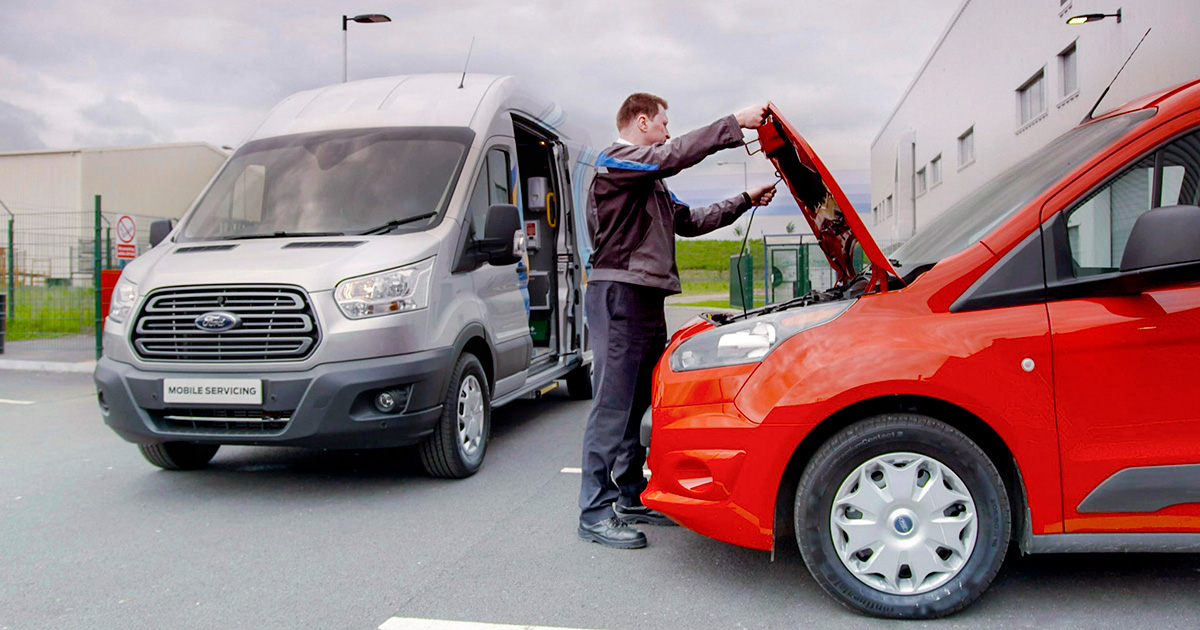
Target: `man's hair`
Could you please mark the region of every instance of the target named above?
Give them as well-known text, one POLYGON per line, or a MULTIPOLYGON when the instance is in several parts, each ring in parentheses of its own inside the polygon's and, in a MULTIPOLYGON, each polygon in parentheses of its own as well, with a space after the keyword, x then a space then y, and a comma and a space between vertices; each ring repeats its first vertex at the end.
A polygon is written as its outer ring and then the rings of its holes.
POLYGON ((618 130, 624 129, 629 124, 639 115, 644 114, 651 118, 657 115, 660 107, 665 110, 668 106, 666 100, 660 97, 646 93, 634 93, 627 98, 619 109, 616 120, 618 130))

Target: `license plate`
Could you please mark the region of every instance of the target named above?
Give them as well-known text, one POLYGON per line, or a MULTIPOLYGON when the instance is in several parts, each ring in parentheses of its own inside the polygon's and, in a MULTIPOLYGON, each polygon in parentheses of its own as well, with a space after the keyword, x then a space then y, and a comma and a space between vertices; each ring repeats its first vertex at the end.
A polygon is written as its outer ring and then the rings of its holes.
POLYGON ((258 379, 241 379, 169 378, 163 380, 163 402, 169 404, 183 403, 255 405, 262 405, 262 381, 258 379))

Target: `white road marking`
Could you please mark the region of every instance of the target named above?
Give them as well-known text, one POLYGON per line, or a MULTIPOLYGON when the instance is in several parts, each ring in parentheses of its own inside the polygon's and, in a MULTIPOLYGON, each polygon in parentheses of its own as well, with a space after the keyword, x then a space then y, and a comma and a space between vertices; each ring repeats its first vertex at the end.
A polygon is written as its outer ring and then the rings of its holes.
POLYGON ((459 621, 428 619, 404 618, 392 617, 379 626, 379 630, 578 630, 580 629, 557 628, 538 626, 483 623, 459 621))
POLYGON ((6 399, 0 398, 0 404, 25 405, 30 405, 34 404, 34 401, 29 401, 6 399))

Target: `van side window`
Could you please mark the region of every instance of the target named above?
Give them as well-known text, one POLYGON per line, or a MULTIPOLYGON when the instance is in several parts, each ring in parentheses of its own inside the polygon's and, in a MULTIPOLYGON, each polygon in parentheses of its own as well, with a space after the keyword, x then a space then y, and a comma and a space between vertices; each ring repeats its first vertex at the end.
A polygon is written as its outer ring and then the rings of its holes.
POLYGON ((1180 204, 1196 205, 1200 179, 1200 133, 1194 133, 1174 142, 1130 167, 1069 212, 1066 217, 1069 245, 1076 277, 1118 271, 1128 236, 1138 217, 1152 208, 1180 204))
POLYGON ((482 237, 488 209, 490 205, 511 203, 509 179, 508 153, 500 149, 494 148, 488 151, 487 157, 476 178, 468 207, 470 218, 476 238, 482 237))
POLYGON ((489 177, 491 184, 490 204, 513 204, 510 195, 509 175, 510 171, 507 152, 496 149, 491 149, 488 155, 488 163, 489 177))

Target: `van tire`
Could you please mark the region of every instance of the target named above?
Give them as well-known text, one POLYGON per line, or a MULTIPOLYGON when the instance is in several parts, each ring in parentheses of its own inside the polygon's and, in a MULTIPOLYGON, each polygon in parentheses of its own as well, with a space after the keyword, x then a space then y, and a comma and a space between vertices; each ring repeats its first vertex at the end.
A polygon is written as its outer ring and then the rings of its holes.
POLYGON ((1011 539, 1011 509, 1003 480, 990 458, 967 435, 933 418, 909 412, 876 416, 847 427, 824 443, 807 463, 795 495, 794 525, 801 554, 816 582, 839 603, 859 613, 877 617, 905 619, 928 619, 949 615, 968 606, 987 589, 1000 569, 1011 539), (954 519, 953 528, 947 533, 946 519, 954 519), (920 536, 915 547, 908 536, 920 536), (837 523, 845 524, 838 537, 837 523))
POLYGON ((220 445, 186 443, 187 442, 171 442, 167 443, 145 445, 141 444, 137 445, 139 450, 145 459, 156 466, 166 470, 192 470, 204 467, 209 463, 219 449, 220 445))
POLYGON ((480 467, 484 458, 490 431, 491 407, 490 392, 487 379, 479 360, 472 353, 464 353, 459 358, 451 375, 443 401, 441 417, 433 433, 419 445, 420 460, 427 473, 434 477, 462 479, 473 475, 480 467))
POLYGON ((566 377, 567 388, 569 397, 574 400, 589 400, 593 398, 593 362, 586 365, 581 365, 570 372, 566 377))

